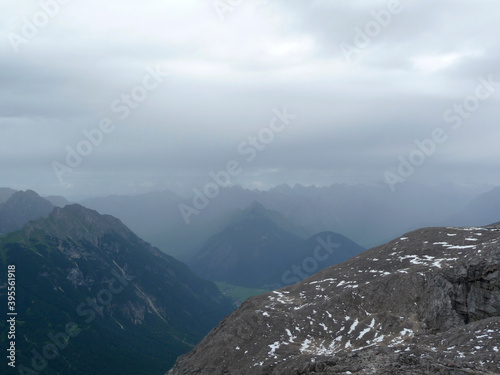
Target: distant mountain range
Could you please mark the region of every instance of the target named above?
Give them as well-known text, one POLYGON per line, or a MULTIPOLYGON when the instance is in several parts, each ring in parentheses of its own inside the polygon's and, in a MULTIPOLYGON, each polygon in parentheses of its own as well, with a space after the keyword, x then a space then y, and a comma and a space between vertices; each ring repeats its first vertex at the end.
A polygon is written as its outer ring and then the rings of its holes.
POLYGON ((213 234, 212 229, 214 223, 202 223, 191 226, 186 226, 180 214, 178 204, 184 200, 179 196, 169 191, 163 191, 131 196, 111 196, 84 200, 81 204, 104 214, 109 214, 119 218, 136 233, 156 246, 181 260, 185 260, 193 250, 197 249, 213 234))
POLYGON ((328 268, 297 284, 247 300, 231 315, 225 319, 192 351, 179 359, 168 375, 244 375, 375 374, 412 375, 423 374, 462 375, 500 374, 500 225, 483 228, 428 228, 409 233, 382 246, 371 249, 341 264, 328 268))
MULTIPOLYGON (((365 185, 351 185, 339 184, 326 187, 280 185, 267 191, 250 190, 235 186, 221 189, 220 194, 186 224, 178 207, 182 203, 193 207, 191 198, 187 199, 168 191, 143 194, 132 196, 112 196, 84 200, 81 204, 104 214, 110 214, 121 219, 141 237, 186 262, 203 247, 212 236, 224 230, 238 210, 244 210, 256 201, 266 208, 278 213, 297 229, 294 234, 304 239, 323 231, 332 231, 343 235, 366 248, 378 245, 408 231, 427 226, 456 225, 456 216, 483 193, 487 193, 488 188, 475 188, 450 184, 430 187, 408 182, 400 185, 394 194, 384 185, 379 184, 365 185)), ((478 217, 471 219, 486 223, 478 212, 478 217)), ((468 218, 466 210, 463 215, 468 218)))
POLYGON ((268 208, 282 213, 293 222, 313 233, 332 230, 345 236, 367 248, 382 244, 402 234, 422 227, 444 225, 448 218, 463 207, 483 191, 451 184, 431 187, 408 182, 400 185, 396 191, 392 192, 383 184, 360 184, 356 185, 338 184, 327 187, 306 187, 298 185, 292 188, 284 185, 262 193, 259 201, 268 208))
MULTIPOLYGON (((461 375, 498 373, 500 338, 499 226, 454 228, 450 226, 500 222, 500 187, 480 194, 454 187, 429 188, 402 184, 397 194, 389 196, 376 186, 335 186, 328 188, 280 186, 265 192, 228 187, 187 225, 179 211, 179 204, 190 202, 168 191, 132 196, 116 196, 87 200, 86 204, 117 215, 127 222, 54 196, 43 198, 33 191, 0 190, 0 268, 16 265, 16 349, 18 374, 164 374, 181 354, 190 353, 178 359, 170 375, 339 374, 391 373, 396 375, 434 373, 461 375), (381 238, 419 223, 429 226, 438 221, 447 227, 420 229, 369 251, 343 235, 357 232, 356 238, 381 238), (214 330, 208 332, 234 309, 233 302, 220 293, 213 281, 242 300, 251 294, 288 285, 283 289, 248 300, 214 330), (127 223, 163 245, 161 250, 144 241, 127 227, 127 223), (170 256, 166 252, 181 255, 190 267, 170 256)), ((6 301, 8 289, 7 271, 0 274, 0 297, 6 301)), ((3 348, 8 344, 6 325, 0 325, 0 342, 3 348)))
POLYGON ((279 213, 269 210, 255 201, 248 209, 238 211, 228 221, 228 225, 220 232, 211 237, 201 249, 188 263, 195 273, 206 279, 248 287, 274 289, 297 282, 306 277, 331 265, 340 263, 360 253, 365 249, 341 235, 331 232, 325 232, 315 235, 308 239, 303 239, 294 233, 300 233, 300 229, 296 228, 279 213))
POLYGON ((54 196, 49 196, 43 197, 47 200, 52 203, 55 207, 59 207, 61 208, 71 203, 65 198, 61 196, 56 196, 52 195, 54 196))
POLYGON ((448 222, 452 225, 461 226, 488 225, 500 221, 500 187, 498 187, 476 197, 450 218, 448 222))
MULTIPOLYGON (((29 223, 22 230, 0 236, 0 266, 5 271, 0 273, 0 294, 2 302, 7 300, 7 265, 15 265, 17 328, 16 335, 17 373, 72 374, 78 375, 99 374, 164 374, 179 355, 189 350, 199 341, 225 316, 233 310, 231 302, 220 293, 215 285, 194 275, 187 266, 153 247, 139 238, 117 219, 77 205, 69 205, 63 208, 54 208, 49 216, 29 223)), ((2 324, 0 335, 2 349, 7 347, 6 324, 2 324)), ((31 191, 18 195, 42 202, 31 191)), ((50 209, 45 203, 41 208, 50 209)))

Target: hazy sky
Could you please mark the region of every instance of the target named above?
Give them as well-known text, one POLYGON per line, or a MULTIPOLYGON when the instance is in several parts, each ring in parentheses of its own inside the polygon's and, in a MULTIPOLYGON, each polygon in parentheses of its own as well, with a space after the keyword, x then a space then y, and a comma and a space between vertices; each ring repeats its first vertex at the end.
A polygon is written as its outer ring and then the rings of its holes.
POLYGON ((27 1, 0 0, 0 185, 66 195, 121 193, 199 184, 209 179, 209 172, 223 170, 231 159, 240 167, 231 182, 263 188, 278 183, 327 184, 338 182, 386 181, 388 174, 393 178, 429 182, 485 183, 500 184, 498 169, 500 152, 500 42, 500 3, 496 0, 343 1, 329 0, 183 0, 105 1, 53 0, 27 1), (402 159, 417 165, 397 172, 402 159), (432 142, 423 142, 424 154, 414 141, 435 138, 432 142))

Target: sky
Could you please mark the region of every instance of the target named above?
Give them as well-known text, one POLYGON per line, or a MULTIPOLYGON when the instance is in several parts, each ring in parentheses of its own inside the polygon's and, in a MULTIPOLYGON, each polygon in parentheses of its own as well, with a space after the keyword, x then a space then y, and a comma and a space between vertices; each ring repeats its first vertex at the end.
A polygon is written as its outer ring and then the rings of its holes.
POLYGON ((0 186, 68 196, 118 194, 201 186, 215 176, 234 184, 263 189, 280 184, 328 185, 336 183, 384 183, 393 191, 405 180, 424 183, 499 184, 500 130, 498 111, 500 99, 500 3, 495 0, 384 0, 337 1, 333 0, 145 0, 141 2, 126 0, 51 0, 27 1, 0 0, 0 186))

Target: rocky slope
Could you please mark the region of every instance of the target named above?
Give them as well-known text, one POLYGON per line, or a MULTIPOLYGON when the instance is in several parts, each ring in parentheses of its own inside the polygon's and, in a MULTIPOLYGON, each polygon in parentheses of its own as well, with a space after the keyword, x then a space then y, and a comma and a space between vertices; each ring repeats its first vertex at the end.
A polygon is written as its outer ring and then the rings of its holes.
POLYGON ((415 231, 384 245, 371 249, 344 263, 328 268, 297 284, 248 300, 214 330, 192 351, 179 359, 168 375, 263 374, 284 374, 291 375, 314 374, 457 374, 500 374, 500 225, 482 228, 429 228, 415 231))

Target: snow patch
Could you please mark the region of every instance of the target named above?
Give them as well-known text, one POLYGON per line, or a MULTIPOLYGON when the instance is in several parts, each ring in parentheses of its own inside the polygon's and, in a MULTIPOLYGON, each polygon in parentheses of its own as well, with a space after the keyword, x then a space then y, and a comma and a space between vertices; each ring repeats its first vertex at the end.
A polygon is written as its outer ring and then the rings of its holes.
POLYGON ((357 317, 356 319, 353 324, 352 324, 348 333, 349 334, 351 334, 356 328, 359 323, 359 321, 357 317))
POLYGON ((371 328, 369 327, 360 332, 359 336, 358 336, 357 340, 359 340, 367 333, 371 331, 371 328))
POLYGON ((276 359, 275 352, 280 346, 280 342, 278 341, 277 340, 274 344, 268 345, 271 349, 268 354, 268 356, 274 356, 276 359))

